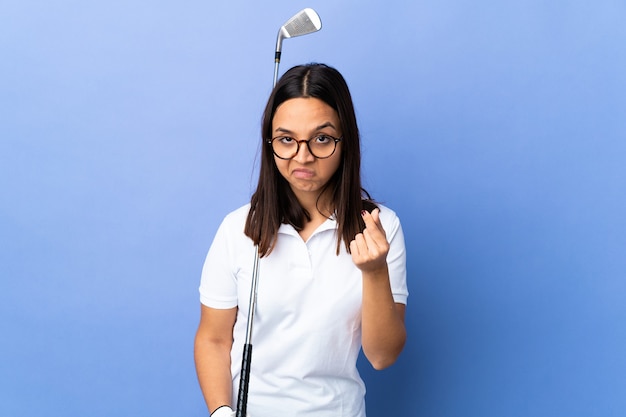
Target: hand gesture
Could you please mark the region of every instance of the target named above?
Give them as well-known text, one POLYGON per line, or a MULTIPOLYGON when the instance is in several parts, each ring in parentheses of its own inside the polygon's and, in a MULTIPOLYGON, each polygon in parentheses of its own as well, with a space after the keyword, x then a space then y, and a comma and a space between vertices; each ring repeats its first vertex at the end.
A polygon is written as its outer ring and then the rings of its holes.
POLYGON ((353 261, 357 267, 364 272, 374 272, 387 268, 386 258, 389 250, 389 244, 386 238, 386 234, 380 222, 380 210, 377 208, 370 213, 364 210, 362 214, 365 224, 365 228, 363 232, 356 235, 350 244, 350 248, 353 261))

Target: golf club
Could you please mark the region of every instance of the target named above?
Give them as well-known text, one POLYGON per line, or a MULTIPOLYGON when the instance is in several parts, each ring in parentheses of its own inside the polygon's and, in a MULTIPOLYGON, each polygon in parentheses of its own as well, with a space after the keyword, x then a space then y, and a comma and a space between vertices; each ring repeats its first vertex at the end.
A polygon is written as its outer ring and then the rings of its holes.
MULTIPOLYGON (((252 335, 254 314, 256 306, 259 268, 259 254, 258 247, 255 247, 255 251, 250 296, 245 341, 242 358, 242 363, 236 410, 236 417, 247 417, 247 404, 252 352, 252 335)), ((299 12, 287 21, 278 31, 275 55, 275 64, 273 86, 275 86, 278 78, 278 69, 280 61, 282 42, 283 39, 299 36, 315 32, 321 30, 321 20, 318 14, 312 9, 306 8, 299 12)))
POLYGON ((311 8, 305 8, 292 17, 279 29, 277 37, 275 53, 275 63, 273 85, 275 87, 278 77, 278 70, 281 56, 282 44, 283 39, 295 37, 315 32, 320 30, 322 26, 321 20, 318 14, 311 8))

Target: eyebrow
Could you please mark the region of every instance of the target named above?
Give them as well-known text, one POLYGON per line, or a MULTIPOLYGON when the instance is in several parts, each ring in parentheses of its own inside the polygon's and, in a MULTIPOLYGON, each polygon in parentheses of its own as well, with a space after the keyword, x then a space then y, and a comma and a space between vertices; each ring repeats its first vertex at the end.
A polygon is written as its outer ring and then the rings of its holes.
MULTIPOLYGON (((337 128, 330 122, 325 122, 313 130, 317 131, 321 130, 328 127, 334 128, 332 129, 337 130, 337 128)), ((278 133, 293 134, 293 131, 290 130, 282 127, 279 127, 274 130, 275 133, 278 133)))

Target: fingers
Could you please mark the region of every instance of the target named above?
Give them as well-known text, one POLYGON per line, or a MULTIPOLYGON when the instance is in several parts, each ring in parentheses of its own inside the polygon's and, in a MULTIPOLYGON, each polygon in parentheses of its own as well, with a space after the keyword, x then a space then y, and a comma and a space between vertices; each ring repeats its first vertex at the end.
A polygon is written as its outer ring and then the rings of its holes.
POLYGON ((371 213, 364 211, 362 214, 365 224, 365 228, 362 233, 357 234, 354 239, 350 244, 350 250, 355 264, 361 269, 369 269, 381 267, 385 264, 387 255, 389 248, 389 244, 387 241, 385 232, 380 221, 380 210, 376 209, 371 213))
POLYGON ((387 242, 385 238, 384 234, 378 233, 371 233, 369 229, 365 229, 361 235, 363 243, 361 248, 365 250, 370 256, 375 258, 381 256, 382 253, 386 251, 387 242))
POLYGON ((362 213, 362 216, 365 223, 366 229, 371 233, 375 234, 372 236, 378 237, 375 232, 381 233, 383 238, 386 240, 386 234, 380 220, 380 210, 377 208, 370 213, 364 210, 362 213))
POLYGON ((350 248, 352 259, 356 266, 363 271, 380 269, 386 266, 386 258, 388 251, 388 246, 386 242, 378 242, 374 241, 369 235, 368 231, 366 230, 362 233, 357 234, 350 244, 350 248))
POLYGON ((350 251, 352 255, 353 259, 359 259, 361 256, 361 252, 360 247, 364 245, 360 245, 357 241, 363 239, 362 234, 357 234, 354 239, 350 243, 350 251))

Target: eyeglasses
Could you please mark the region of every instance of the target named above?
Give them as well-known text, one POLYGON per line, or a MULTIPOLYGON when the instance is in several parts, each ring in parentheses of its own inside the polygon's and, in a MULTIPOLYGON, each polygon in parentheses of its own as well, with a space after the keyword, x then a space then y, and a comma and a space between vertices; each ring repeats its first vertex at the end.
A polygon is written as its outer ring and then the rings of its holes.
POLYGON ((288 160, 293 158, 298 154, 301 143, 306 143, 309 151, 315 158, 322 159, 328 158, 334 154, 338 142, 340 142, 343 138, 336 138, 329 135, 318 135, 307 140, 301 140, 299 141, 293 138, 285 136, 274 137, 266 142, 271 145, 274 155, 281 159, 288 160))

